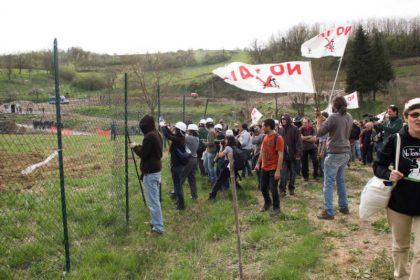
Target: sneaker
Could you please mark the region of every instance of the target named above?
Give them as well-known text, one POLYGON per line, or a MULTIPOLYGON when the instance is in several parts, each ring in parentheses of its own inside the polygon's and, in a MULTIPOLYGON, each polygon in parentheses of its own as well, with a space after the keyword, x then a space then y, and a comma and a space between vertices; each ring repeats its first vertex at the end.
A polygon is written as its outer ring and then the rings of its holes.
POLYGON ((146 235, 150 237, 158 237, 163 235, 163 232, 159 232, 154 230, 149 230, 151 231, 146 232, 146 235))
POLYGON ((340 207, 339 212, 346 215, 350 214, 349 209, 347 208, 341 208, 340 207))
POLYGON ((286 197, 287 195, 286 191, 281 191, 280 193, 280 197, 286 197))
POLYGON ((327 220, 333 220, 334 218, 334 216, 333 215, 329 215, 325 210, 321 212, 320 215, 317 216, 318 219, 327 220))
POLYGON ((270 214, 272 216, 278 216, 280 213, 280 209, 278 208, 274 209, 273 209, 270 214))
POLYGON ((260 212, 264 212, 268 211, 271 206, 271 204, 263 204, 265 205, 260 208, 260 212))

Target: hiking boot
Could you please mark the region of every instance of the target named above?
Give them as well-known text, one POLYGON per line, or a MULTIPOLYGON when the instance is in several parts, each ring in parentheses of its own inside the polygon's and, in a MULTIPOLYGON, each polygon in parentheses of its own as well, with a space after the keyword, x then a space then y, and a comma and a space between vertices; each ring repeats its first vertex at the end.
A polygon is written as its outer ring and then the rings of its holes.
POLYGON ((329 215, 325 210, 321 212, 320 215, 317 216, 318 219, 327 220, 333 220, 334 218, 334 216, 333 215, 329 215))
POLYGON ((149 230, 151 231, 146 232, 146 235, 150 237, 158 237, 163 235, 163 232, 159 232, 154 230, 149 230))
POLYGON ((278 216, 280 213, 280 209, 278 208, 274 209, 273 209, 270 214, 270 216, 278 216))
POLYGON ((263 204, 265 205, 260 208, 260 212, 265 212, 269 210, 271 206, 271 204, 263 204))
POLYGON ((349 209, 347 208, 341 208, 340 207, 339 212, 346 215, 350 214, 349 209))

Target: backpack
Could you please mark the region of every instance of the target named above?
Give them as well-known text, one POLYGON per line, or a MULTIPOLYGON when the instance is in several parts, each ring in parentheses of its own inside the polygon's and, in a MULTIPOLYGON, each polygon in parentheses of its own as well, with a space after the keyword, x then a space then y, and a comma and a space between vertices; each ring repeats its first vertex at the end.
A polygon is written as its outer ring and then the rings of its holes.
POLYGON ((189 161, 192 156, 191 157, 191 152, 187 146, 185 145, 180 146, 175 148, 175 153, 179 160, 182 165, 186 165, 189 161))
MULTIPOLYGON (((283 158, 283 159, 287 159, 289 156, 289 150, 288 146, 285 141, 284 131, 283 129, 281 130, 275 134, 274 141, 275 145, 277 145, 278 135, 282 136, 284 145, 283 158)), ((263 138, 262 142, 264 140, 265 136, 265 134, 263 138)))
POLYGON ((236 171, 240 170, 244 170, 246 163, 246 162, 248 159, 246 153, 242 150, 238 148, 234 147, 232 147, 233 151, 234 167, 236 171))

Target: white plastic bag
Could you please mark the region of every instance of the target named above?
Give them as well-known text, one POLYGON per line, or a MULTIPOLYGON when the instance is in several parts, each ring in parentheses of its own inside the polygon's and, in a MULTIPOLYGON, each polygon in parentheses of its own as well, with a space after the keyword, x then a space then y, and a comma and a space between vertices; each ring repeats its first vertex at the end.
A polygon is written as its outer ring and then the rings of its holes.
MULTIPOLYGON (((394 185, 390 184, 387 185, 383 182, 388 182, 375 176, 368 181, 363 190, 361 194, 360 200, 359 211, 359 217, 362 219, 366 219, 372 216, 382 210, 386 208, 389 202, 394 185)), ((397 132, 396 158, 395 163, 395 170, 398 170, 400 151, 401 141, 400 136, 397 132)))
POLYGON ((384 184, 384 180, 374 176, 368 181, 363 190, 361 194, 359 209, 359 217, 362 219, 366 219, 372 216, 387 207, 389 200, 391 196, 391 192, 394 186, 387 186, 384 184))

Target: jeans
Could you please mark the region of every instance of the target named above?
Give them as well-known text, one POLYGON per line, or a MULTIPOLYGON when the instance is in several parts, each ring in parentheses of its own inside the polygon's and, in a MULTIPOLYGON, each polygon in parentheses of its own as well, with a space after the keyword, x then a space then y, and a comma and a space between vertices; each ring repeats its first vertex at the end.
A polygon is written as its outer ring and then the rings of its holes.
POLYGON ((182 179, 184 170, 184 166, 180 165, 175 167, 171 165, 171 170, 174 187, 174 191, 177 199, 177 203, 178 207, 183 207, 185 206, 183 192, 182 183, 182 179))
POLYGON ((208 171, 208 175, 209 181, 212 185, 213 184, 215 183, 217 178, 216 173, 216 171, 213 160, 214 162, 215 153, 211 153, 207 152, 206 155, 205 162, 206 160, 206 164, 208 171))
POLYGON ((350 153, 344 153, 340 154, 327 154, 324 164, 324 184, 323 188, 324 196, 324 207, 327 214, 334 216, 333 201, 333 194, 335 182, 337 184, 338 204, 340 208, 348 208, 347 193, 344 177, 345 169, 350 157, 350 153))
POLYGON ((302 174, 304 178, 309 178, 309 165, 308 156, 310 156, 313 166, 313 177, 316 178, 318 177, 318 166, 317 149, 315 148, 311 150, 309 150, 303 151, 303 155, 301 160, 302 162, 302 174))
POLYGON ((261 191, 264 198, 264 203, 265 205, 269 205, 273 202, 273 209, 280 209, 280 202, 278 190, 277 185, 278 187, 278 183, 279 182, 274 179, 275 170, 265 171, 266 170, 261 170, 261 191), (271 200, 269 192, 270 189, 272 196, 272 200, 271 200))
POLYGON ((195 175, 197 167, 197 158, 191 157, 188 163, 185 165, 181 181, 182 186, 183 185, 187 178, 190 187, 191 197, 194 199, 198 198, 197 197, 197 190, 196 179, 195 175))
POLYGON ((280 190, 283 193, 287 192, 286 191, 286 186, 288 182, 288 189, 290 190, 294 190, 295 188, 295 183, 297 164, 298 166, 299 161, 295 160, 284 160, 283 165, 283 167, 281 171, 280 190))
POLYGON ((355 140, 355 154, 356 158, 360 160, 362 156, 360 145, 360 140, 355 140))
POLYGON ((251 154, 252 150, 242 149, 242 151, 246 154, 247 160, 245 163, 245 167, 242 171, 242 175, 240 176, 245 177, 246 171, 248 171, 248 175, 252 174, 251 173, 251 167, 249 161, 251 158, 251 154))
POLYGON ((161 175, 160 171, 155 173, 143 174, 143 182, 145 199, 149 210, 150 211, 152 230, 158 232, 162 233, 164 230, 163 219, 160 201, 159 196, 159 187, 161 179, 161 175))

